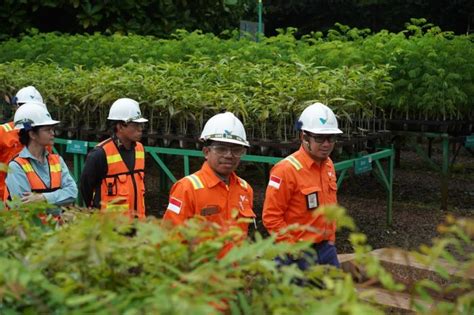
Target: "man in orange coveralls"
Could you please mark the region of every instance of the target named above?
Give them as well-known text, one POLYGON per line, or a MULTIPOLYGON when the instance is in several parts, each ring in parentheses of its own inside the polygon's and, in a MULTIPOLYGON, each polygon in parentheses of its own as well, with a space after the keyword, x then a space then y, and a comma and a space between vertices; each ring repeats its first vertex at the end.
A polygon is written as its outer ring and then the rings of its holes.
POLYGON ((300 269, 305 270, 313 263, 333 265, 339 267, 335 245, 335 222, 328 222, 322 214, 315 215, 314 211, 321 205, 337 204, 337 187, 336 174, 333 163, 329 157, 334 147, 338 134, 342 133, 338 126, 336 117, 331 109, 320 103, 316 103, 307 107, 300 116, 297 126, 301 143, 300 149, 274 166, 271 171, 263 208, 263 223, 269 232, 277 234, 277 241, 284 241, 294 243, 302 240, 311 242, 317 256, 307 253, 301 258, 286 257, 276 259, 281 264, 289 264, 296 263, 300 269), (299 228, 295 230, 285 230, 292 224, 300 224, 299 228))
MULTIPOLYGON (((218 114, 210 118, 205 125, 200 138, 204 143, 203 151, 206 160, 199 171, 183 178, 174 184, 170 192, 169 202, 164 217, 164 221, 170 221, 174 224, 182 224, 188 219, 195 216, 202 216, 205 220, 219 224, 224 230, 237 224, 236 221, 240 218, 256 218, 253 209, 253 190, 247 182, 234 173, 239 164, 241 156, 245 154, 249 144, 246 139, 246 134, 242 122, 230 112, 218 114), (233 216, 233 211, 237 216, 233 216)), ((248 223, 241 223, 240 227, 246 235, 248 229, 248 223)), ((222 257, 232 246, 226 246, 219 256, 222 257)))
MULTIPOLYGON (((23 145, 20 143, 18 134, 20 130, 15 129, 13 121, 0 125, 0 196, 3 197, 5 188, 5 181, 8 169, 8 164, 13 157, 14 157, 23 149, 23 145)), ((28 86, 19 90, 10 102, 17 108, 27 102, 32 103, 37 103, 46 108, 43 102, 43 98, 34 86, 28 86)))

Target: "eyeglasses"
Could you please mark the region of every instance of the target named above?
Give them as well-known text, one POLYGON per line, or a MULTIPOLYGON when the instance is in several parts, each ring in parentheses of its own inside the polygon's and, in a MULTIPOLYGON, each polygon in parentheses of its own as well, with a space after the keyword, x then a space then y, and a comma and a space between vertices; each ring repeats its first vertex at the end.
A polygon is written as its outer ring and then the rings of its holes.
POLYGON ((305 134, 312 138, 313 138, 315 142, 321 144, 325 142, 326 140, 330 143, 335 143, 337 140, 337 135, 335 134, 311 134, 307 133, 305 134))
POLYGON ((226 155, 230 153, 235 157, 240 157, 244 155, 245 154, 247 150, 245 147, 241 146, 231 146, 233 147, 222 145, 212 145, 208 147, 211 148, 216 154, 221 155, 226 155))

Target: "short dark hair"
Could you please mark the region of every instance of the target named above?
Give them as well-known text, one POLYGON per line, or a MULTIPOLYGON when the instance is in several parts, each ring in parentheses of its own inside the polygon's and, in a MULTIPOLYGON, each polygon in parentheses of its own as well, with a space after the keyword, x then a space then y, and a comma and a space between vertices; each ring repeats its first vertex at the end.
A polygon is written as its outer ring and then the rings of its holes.
POLYGON ((208 139, 203 141, 202 140, 203 147, 208 147, 212 145, 212 144, 216 142, 210 139, 208 139))
POLYGON ((19 132, 19 139, 21 144, 25 146, 27 146, 31 140, 29 135, 29 131, 31 131, 37 134, 38 134, 40 127, 41 126, 36 126, 38 127, 33 127, 33 128, 28 130, 24 129, 21 129, 19 132))
POLYGON ((117 124, 125 125, 127 124, 123 121, 119 120, 111 120, 113 121, 109 121, 109 127, 110 125, 109 129, 112 129, 113 133, 116 134, 118 130, 117 128, 117 124))

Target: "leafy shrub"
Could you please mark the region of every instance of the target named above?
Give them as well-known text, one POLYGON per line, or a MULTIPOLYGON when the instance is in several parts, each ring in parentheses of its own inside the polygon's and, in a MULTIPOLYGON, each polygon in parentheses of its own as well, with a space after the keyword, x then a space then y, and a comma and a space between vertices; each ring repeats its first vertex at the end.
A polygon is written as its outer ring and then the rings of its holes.
POLYGON ((191 30, 201 29, 207 32, 219 32, 223 30, 236 27, 241 18, 255 7, 255 2, 250 0, 202 0, 198 1, 176 0, 125 0, 119 1, 97 0, 58 0, 54 1, 44 0, 4 0, 0 5, 0 20, 3 24, 0 33, 0 39, 16 36, 33 27, 42 29, 73 33, 89 32, 120 33, 137 33, 145 35, 152 34, 160 36, 167 36, 179 28, 191 30))
MULTIPOLYGON (((42 203, 34 205, 11 204, 11 211, 0 211, 0 309, 2 314, 35 313, 76 314, 90 313, 111 314, 139 314, 146 312, 165 314, 213 314, 221 312, 232 314, 312 314, 322 312, 326 314, 384 314, 374 306, 359 300, 351 275, 331 267, 315 266, 303 273, 294 266, 277 268, 273 257, 289 253, 296 255, 311 245, 304 242, 296 244, 275 244, 273 237, 263 239, 258 233, 253 241, 247 240, 237 245, 222 259, 216 258, 225 243, 241 236, 238 228, 222 233, 219 228, 197 219, 190 220, 187 224, 173 229, 152 218, 140 222, 132 221, 118 213, 91 213, 85 209, 70 209, 63 212, 61 225, 50 217, 46 223, 39 222, 37 215, 45 211, 47 205, 42 203), (315 285, 298 286, 294 278, 305 278, 315 285)), ((421 280, 413 295, 427 302, 433 302, 432 294, 442 292, 458 292, 455 298, 433 305, 429 311, 418 304, 418 311, 425 313, 471 314, 474 307, 473 284, 469 277, 474 259, 472 252, 473 220, 448 217, 446 225, 440 227, 441 236, 432 247, 423 246, 418 260, 425 265, 434 264, 438 273, 453 283, 450 287, 442 288, 427 280, 421 280), (460 271, 452 277, 435 262, 441 256, 460 271)), ((374 256, 367 254, 371 249, 362 233, 351 233, 350 239, 354 247, 356 261, 364 267, 372 283, 378 281, 387 289, 395 291, 403 290, 403 286, 394 282, 390 274, 385 271, 374 256)), ((338 220, 338 228, 354 229, 353 223, 342 208, 328 207, 321 210, 330 218, 338 220)))
MULTIPOLYGON (((229 32, 230 38, 225 40, 199 31, 189 33, 182 30, 175 33, 172 39, 160 39, 149 36, 137 36, 70 35, 40 34, 24 37, 20 40, 12 39, 0 44, 0 61, 6 63, 19 59, 24 60, 26 64, 39 62, 56 63, 62 68, 76 68, 91 69, 103 67, 121 67, 131 61, 152 66, 176 64, 185 64, 194 68, 201 65, 204 59, 225 65, 241 63, 251 76, 253 67, 284 67, 290 68, 300 64, 302 72, 316 72, 320 69, 332 69, 339 72, 345 67, 352 69, 363 67, 367 71, 385 68, 388 72, 381 84, 377 84, 370 78, 362 82, 367 93, 359 93, 356 102, 365 104, 368 98, 374 107, 384 110, 376 115, 381 118, 433 119, 437 120, 460 119, 473 119, 474 112, 474 74, 472 36, 456 36, 449 32, 445 32, 421 19, 412 19, 411 23, 407 23, 406 30, 399 33, 384 31, 373 33, 365 29, 361 30, 338 24, 325 36, 318 32, 307 35, 298 40, 294 37, 295 29, 281 30, 279 35, 267 38, 258 43, 239 38, 237 33, 229 32), (382 85, 387 81, 394 85, 390 91, 382 85)), ((341 92, 338 86, 333 87, 334 82, 323 82, 334 96, 341 92)), ((11 92, 21 86, 9 83, 12 88, 2 92, 11 92)), ((254 83, 244 79, 240 85, 254 83)), ((292 98, 294 93, 289 93, 287 98, 292 98)), ((347 98, 343 92, 340 97, 347 98)), ((146 100, 154 102, 156 98, 146 100)), ((301 88, 295 85, 294 90, 301 88)))
MULTIPOLYGON (((258 234, 255 241, 246 241, 236 246, 222 259, 215 258, 224 244, 240 234, 240 230, 231 230, 223 235, 215 226, 206 224, 198 220, 191 220, 187 225, 173 229, 166 228, 158 220, 149 218, 146 222, 133 222, 119 213, 99 214, 87 214, 77 209, 69 210, 63 215, 65 223, 59 226, 34 224, 33 220, 42 207, 21 207, 0 213, 0 237, 1 241, 0 266, 0 309, 4 314, 33 313, 77 314, 95 312, 103 314, 139 314, 145 312, 165 314, 213 314, 226 309, 230 314, 296 313, 312 313, 323 310, 328 314, 356 314, 362 311, 382 314, 375 308, 357 299, 351 277, 340 270, 321 266, 316 266, 304 274, 293 266, 278 269, 273 259, 277 255, 285 253, 295 253, 309 248, 309 244, 303 243, 295 245, 275 244, 273 238, 262 239, 258 234), (306 277, 321 284, 322 288, 311 286, 300 287, 291 280, 295 277, 306 277)), ((351 226, 350 220, 344 218, 343 211, 337 214, 346 226, 351 226)))
POLYGON ((0 87, 6 88, 3 93, 14 95, 17 86, 33 84, 41 91, 52 115, 62 121, 64 126, 74 128, 81 127, 105 130, 107 113, 111 104, 118 98, 126 96, 139 100, 144 115, 150 119, 148 133, 173 134, 197 136, 208 117, 225 110, 232 111, 246 122, 256 122, 249 125, 251 139, 277 139, 286 140, 295 136, 293 125, 297 117, 308 102, 320 101, 329 104, 347 123, 344 128, 350 133, 350 118, 371 119, 378 105, 391 88, 387 66, 374 67, 356 66, 332 69, 301 63, 287 63, 275 64, 243 62, 229 58, 214 61, 207 57, 190 57, 190 61, 176 62, 163 62, 156 64, 130 62, 122 66, 113 68, 105 66, 88 70, 78 66, 73 69, 63 68, 51 63, 45 64, 41 63, 29 64, 20 61, 0 64, 0 87), (18 73, 13 77, 10 73, 18 73))

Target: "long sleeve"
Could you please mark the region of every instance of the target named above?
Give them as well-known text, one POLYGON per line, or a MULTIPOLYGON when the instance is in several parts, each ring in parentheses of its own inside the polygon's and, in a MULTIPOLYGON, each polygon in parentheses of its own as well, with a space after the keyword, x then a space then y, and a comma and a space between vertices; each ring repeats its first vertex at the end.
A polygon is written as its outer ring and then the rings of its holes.
POLYGON ((189 195, 193 192, 193 187, 187 179, 181 179, 180 181, 176 182, 173 186, 170 191, 169 198, 169 203, 163 218, 166 221, 171 221, 174 225, 182 224, 189 218, 193 216, 195 212, 195 206, 193 198, 189 195))
POLYGON ((100 207, 100 188, 101 182, 105 177, 107 173, 107 166, 105 154, 104 150, 101 148, 96 148, 88 154, 81 176, 80 183, 80 189, 84 202, 87 207, 100 207))
POLYGON ((18 197, 22 197, 24 192, 31 192, 31 187, 27 178, 26 174, 18 163, 11 161, 8 165, 9 168, 7 176, 5 181, 11 198, 18 197))
POLYGON ((289 233, 281 234, 282 230, 289 226, 285 220, 285 212, 286 212, 293 193, 292 188, 285 171, 278 165, 271 170, 269 186, 267 186, 262 215, 263 223, 266 229, 271 233, 278 233, 279 235, 277 238, 278 241, 290 241, 291 237, 289 233), (272 177, 274 181, 279 181, 279 184, 272 183, 272 177))

